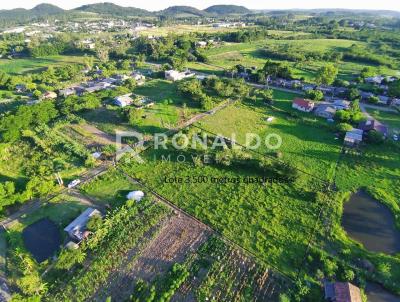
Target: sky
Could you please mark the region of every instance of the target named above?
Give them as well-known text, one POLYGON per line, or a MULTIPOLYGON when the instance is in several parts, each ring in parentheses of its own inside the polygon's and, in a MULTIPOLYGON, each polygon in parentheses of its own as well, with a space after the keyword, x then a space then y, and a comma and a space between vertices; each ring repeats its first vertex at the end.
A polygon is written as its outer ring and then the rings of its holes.
POLYGON ((339 8, 362 9, 372 9, 393 10, 400 11, 400 0, 384 0, 378 1, 374 0, 337 0, 333 1, 313 0, 304 0, 300 1, 296 0, 265 1, 261 0, 67 0, 20 0, 6 1, 2 0, 0 3, 0 9, 9 9, 18 7, 31 8, 38 4, 45 2, 53 4, 65 9, 71 9, 86 4, 102 2, 111 2, 123 6, 129 6, 146 9, 152 11, 162 10, 167 7, 175 5, 185 5, 203 9, 209 6, 217 4, 228 4, 243 5, 250 9, 284 9, 299 8, 303 9, 318 8, 339 8))

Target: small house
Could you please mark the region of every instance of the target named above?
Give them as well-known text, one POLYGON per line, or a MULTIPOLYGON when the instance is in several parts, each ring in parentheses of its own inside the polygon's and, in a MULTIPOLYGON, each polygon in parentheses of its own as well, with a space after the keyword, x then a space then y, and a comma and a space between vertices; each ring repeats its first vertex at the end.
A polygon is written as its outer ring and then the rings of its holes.
POLYGON ((363 130, 354 128, 351 130, 346 132, 346 134, 344 140, 344 144, 351 147, 359 145, 362 141, 363 137, 363 130))
POLYGON ((325 281, 324 284, 325 300, 329 302, 362 302, 361 293, 359 288, 348 282, 329 282, 325 281))
POLYGON ((15 91, 18 93, 22 93, 26 91, 26 86, 23 84, 17 84, 15 87, 15 91))
POLYGON ((114 100, 114 104, 120 107, 125 107, 130 105, 135 101, 131 98, 131 94, 125 94, 127 95, 122 95, 115 98, 114 100))
POLYGON ((131 74, 131 78, 133 78, 136 82, 138 86, 140 86, 144 84, 145 82, 145 78, 146 80, 145 76, 140 73, 136 72, 134 72, 131 74))
POLYGON ((178 81, 187 78, 195 76, 196 75, 192 72, 188 71, 182 72, 180 72, 176 70, 167 70, 169 71, 165 71, 165 77, 167 80, 174 81, 178 81))
POLYGON ((305 99, 297 98, 293 100, 292 107, 292 108, 296 109, 300 111, 307 112, 311 112, 314 108, 315 104, 313 101, 305 99))
POLYGON ((85 236, 87 233, 86 226, 90 218, 97 215, 101 217, 101 213, 96 209, 90 208, 88 208, 76 218, 67 226, 63 229, 69 234, 70 238, 80 241, 85 238, 85 236))
POLYGON ((42 97, 44 99, 53 99, 57 98, 57 94, 55 92, 51 91, 48 91, 44 93, 42 97))
POLYGON ((374 130, 380 133, 385 137, 387 137, 389 132, 387 127, 378 121, 374 119, 370 119, 365 121, 364 121, 359 124, 358 127, 365 132, 370 132, 368 131, 374 130))
POLYGON ((325 105, 321 105, 316 108, 315 112, 314 112, 316 116, 322 117, 328 119, 332 119, 334 116, 336 112, 336 110, 333 106, 327 105, 323 104, 325 105))
POLYGON ((207 46, 207 42, 205 41, 198 41, 197 43, 196 41, 196 46, 201 47, 206 47, 207 46))
POLYGON ((76 93, 75 89, 71 88, 67 88, 59 90, 59 94, 64 97, 66 97, 71 95, 75 95, 76 93))
POLYGON ((368 83, 373 84, 380 85, 385 78, 386 77, 380 76, 372 76, 374 77, 369 77, 365 78, 365 82, 368 83))
POLYGON ((333 103, 333 107, 337 110, 348 110, 350 107, 350 102, 345 100, 343 100, 337 99, 339 100, 334 100, 333 103))

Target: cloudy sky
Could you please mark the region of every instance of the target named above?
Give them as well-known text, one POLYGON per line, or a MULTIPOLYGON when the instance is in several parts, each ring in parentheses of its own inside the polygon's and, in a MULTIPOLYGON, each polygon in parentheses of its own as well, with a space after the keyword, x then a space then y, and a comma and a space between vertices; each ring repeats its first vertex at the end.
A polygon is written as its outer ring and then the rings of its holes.
POLYGON ((203 9, 211 5, 220 4, 230 4, 243 5, 251 9, 278 9, 301 8, 307 9, 310 8, 342 8, 375 9, 395 10, 400 11, 400 1, 396 0, 384 0, 378 1, 368 0, 360 1, 338 0, 332 1, 310 0, 304 0, 300 1, 296 0, 265 1, 259 0, 67 0, 15 0, 11 1, 0 1, 0 9, 9 9, 18 7, 31 8, 37 4, 45 2, 53 4, 66 9, 74 8, 84 4, 103 2, 112 2, 124 6, 129 6, 147 9, 153 11, 160 10, 173 5, 185 5, 192 6, 203 9))

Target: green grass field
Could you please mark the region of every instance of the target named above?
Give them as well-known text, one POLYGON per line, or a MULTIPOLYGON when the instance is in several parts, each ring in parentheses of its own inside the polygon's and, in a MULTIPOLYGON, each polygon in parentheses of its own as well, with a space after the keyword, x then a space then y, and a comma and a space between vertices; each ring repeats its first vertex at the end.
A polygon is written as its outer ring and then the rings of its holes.
MULTIPOLYGON (((209 117, 202 120, 199 125, 203 128, 214 133, 218 133, 230 137, 232 133, 236 133, 236 140, 244 145, 246 133, 255 133, 260 135, 264 139, 270 134, 276 134, 280 136, 282 140, 282 146, 278 149, 282 154, 282 160, 289 162, 301 169, 330 181, 333 174, 335 165, 340 153, 341 141, 336 140, 332 132, 327 129, 328 125, 311 114, 304 114, 304 122, 299 122, 295 119, 289 117, 281 112, 272 110, 264 105, 257 106, 251 105, 238 105, 226 108, 209 117), (274 117, 274 119, 270 124, 265 120, 269 117, 274 117)), ((296 95, 275 90, 275 101, 274 105, 280 109, 291 111, 291 102, 296 95)), ((258 152, 269 153, 273 151, 267 149, 263 143, 258 152)))
MULTIPOLYGON (((224 68, 229 68, 239 64, 249 67, 256 66, 254 67, 262 68, 268 58, 262 51, 264 47, 283 47, 294 50, 292 52, 301 51, 307 52, 312 51, 331 52, 344 50, 354 44, 366 47, 365 43, 351 40, 333 39, 309 39, 287 40, 278 40, 268 39, 270 40, 245 43, 229 43, 209 49, 206 52, 210 64, 224 68)), ((350 80, 361 71, 364 67, 369 66, 379 74, 395 75, 398 72, 383 66, 377 66, 373 65, 356 63, 347 61, 342 61, 337 64, 339 68, 339 78, 346 80, 350 80)), ((313 81, 317 70, 327 62, 321 61, 313 61, 311 62, 299 62, 301 63, 287 62, 293 69, 294 76, 298 78, 304 77, 307 81, 313 81)))
POLYGON ((81 190, 86 194, 92 197, 100 203, 107 204, 114 206, 122 205, 127 199, 126 196, 129 192, 134 190, 138 190, 139 188, 127 180, 125 176, 121 172, 114 170, 108 171, 108 173, 98 177, 94 180, 82 186, 81 190))
POLYGON ((11 60, 7 59, 0 59, 0 66, 1 70, 12 75, 16 75, 39 72, 43 70, 50 66, 58 66, 70 64, 81 63, 83 62, 83 57, 79 56, 72 56, 58 55, 56 56, 51 56, 39 58, 15 59, 11 60))
MULTIPOLYGON (((142 180, 154 190, 190 213, 213 227, 226 236, 291 276, 300 265, 304 265, 304 269, 315 273, 317 269, 324 270, 325 260, 316 260, 324 253, 345 267, 357 258, 367 259, 377 266, 384 261, 391 266, 392 275, 384 281, 386 287, 394 291, 400 279, 397 269, 400 265, 397 257, 369 252, 359 244, 349 239, 341 226, 342 203, 347 201, 351 193, 364 187, 371 195, 390 207, 398 218, 400 214, 400 208, 397 198, 400 194, 398 185, 400 177, 400 164, 397 147, 364 146, 362 155, 340 155, 342 140, 335 140, 333 132, 324 120, 314 118, 313 114, 301 114, 299 118, 291 117, 279 110, 290 110, 290 102, 295 95, 275 91, 275 109, 259 104, 246 103, 230 106, 202 120, 198 125, 211 132, 229 137, 235 132, 237 142, 242 143, 247 132, 253 132, 264 136, 273 132, 282 136, 281 159, 319 178, 317 179, 301 172, 293 183, 261 185, 241 182, 244 178, 257 176, 257 171, 233 164, 227 167, 216 164, 195 165, 191 159, 197 155, 191 149, 183 151, 150 149, 143 154, 144 164, 133 163, 125 164, 124 168, 127 173, 142 180), (322 180, 335 181, 339 190, 327 194, 323 206, 325 210, 324 217, 317 227, 317 237, 306 264, 301 264, 308 237, 318 214, 317 192, 323 192, 322 180), (211 179, 239 179, 239 182, 232 183, 228 182, 220 183, 211 179), (183 178, 182 184, 174 181, 174 177, 183 178), (272 116, 276 119, 267 124, 266 118, 272 116), (343 256, 335 255, 344 252, 343 256)), ((378 274, 369 277, 376 281, 380 278, 378 274)), ((260 153, 267 152, 266 148, 259 148, 260 153)), ((260 155, 250 152, 255 159, 260 155)))

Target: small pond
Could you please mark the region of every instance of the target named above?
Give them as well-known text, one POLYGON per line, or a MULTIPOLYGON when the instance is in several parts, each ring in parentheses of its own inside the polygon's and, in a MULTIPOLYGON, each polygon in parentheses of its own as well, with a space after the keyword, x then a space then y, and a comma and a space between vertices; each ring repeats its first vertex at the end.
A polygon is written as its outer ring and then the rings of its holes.
POLYGON ((342 223, 343 227, 351 238, 363 244, 366 249, 370 251, 391 254, 400 252, 400 231, 396 228, 394 215, 387 207, 374 199, 369 195, 363 191, 359 191, 351 196, 350 200, 344 204, 342 223))
POLYGON ((61 237, 59 229, 56 224, 52 221, 48 219, 42 219, 28 226, 24 229, 22 234, 24 243, 27 250, 31 253, 38 263, 42 262, 55 254, 55 252, 59 249, 61 242, 61 237))

